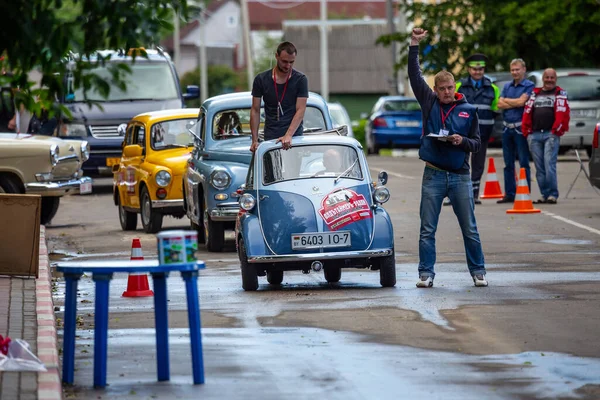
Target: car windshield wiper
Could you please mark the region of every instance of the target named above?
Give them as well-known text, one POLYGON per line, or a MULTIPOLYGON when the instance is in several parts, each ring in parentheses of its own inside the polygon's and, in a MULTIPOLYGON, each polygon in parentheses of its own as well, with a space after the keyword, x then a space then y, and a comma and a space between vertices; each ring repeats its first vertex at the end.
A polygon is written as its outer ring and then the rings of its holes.
POLYGON ((349 167, 343 172, 334 180, 334 184, 336 184, 341 178, 341 177, 345 176, 348 172, 352 170, 358 161, 358 158, 355 159, 355 160, 350 167, 349 167))
POLYGON ((174 144, 168 144, 163 147, 164 148, 173 148, 171 147, 180 148, 186 148, 190 145, 174 144))

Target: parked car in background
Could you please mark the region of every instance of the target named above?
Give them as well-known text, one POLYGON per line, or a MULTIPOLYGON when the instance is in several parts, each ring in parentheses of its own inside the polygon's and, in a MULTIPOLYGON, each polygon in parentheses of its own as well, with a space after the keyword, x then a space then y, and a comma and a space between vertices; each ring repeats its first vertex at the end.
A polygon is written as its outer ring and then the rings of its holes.
POLYGON ((416 99, 402 96, 382 96, 375 104, 372 109, 365 126, 365 140, 367 148, 369 154, 377 154, 380 148, 391 147, 419 147, 422 130, 422 119, 420 107, 416 99))
MULTIPOLYGON (((252 98, 250 91, 220 95, 207 99, 200 108, 197 127, 195 132, 196 138, 192 156, 188 162, 183 178, 184 204, 185 211, 191 222, 192 228, 198 230, 198 243, 205 243, 208 251, 222 251, 226 229, 233 229, 239 209, 237 190, 245 181, 252 154, 249 150, 251 142, 250 122, 250 113, 252 98)), ((332 129, 333 125, 325 100, 319 94, 309 93, 303 126, 305 132, 316 132, 332 129)), ((264 109, 262 109, 259 131, 262 131, 264 120, 264 109)))
POLYGON ((163 218, 166 215, 182 218, 185 214, 183 206, 182 179, 193 145, 193 137, 190 130, 195 128, 199 111, 197 108, 147 112, 136 116, 126 125, 119 128, 125 132, 120 162, 113 166, 113 200, 118 209, 120 223, 123 230, 135 230, 137 226, 137 217, 139 213, 143 228, 146 233, 156 233, 162 228, 163 218))
POLYGON ((333 124, 333 127, 346 126, 348 127, 347 132, 347 137, 354 137, 352 126, 352 122, 347 111, 343 105, 336 102, 327 103, 333 124))
MULTIPOLYGON (((571 69, 556 69, 557 77, 557 84, 567 92, 570 109, 570 118, 569 131, 564 134, 561 138, 560 145, 560 153, 563 153, 572 148, 585 148, 589 156, 592 152, 592 133, 597 122, 600 118, 600 69, 571 69)), ((542 78, 543 70, 529 72, 526 78, 534 82, 536 87, 542 87, 543 83, 542 78)))
POLYGON ((92 180, 88 177, 83 177, 82 164, 89 158, 90 150, 88 142, 76 140, 63 140, 54 137, 35 135, 7 133, 0 133, 0 193, 33 194, 38 194, 42 197, 41 206, 41 224, 48 224, 58 211, 61 197, 68 194, 86 194, 92 192, 92 180))
POLYGON ((380 173, 379 186, 373 182, 362 147, 355 139, 332 135, 312 135, 293 138, 291 149, 285 150, 273 141, 265 142, 259 146, 252 160, 243 191, 239 201, 240 207, 236 223, 236 241, 238 254, 241 264, 242 286, 245 291, 253 291, 258 289, 258 276, 266 276, 269 283, 277 285, 282 283, 285 271, 322 272, 329 283, 339 282, 343 268, 368 268, 379 271, 380 283, 382 287, 393 287, 396 281, 393 229, 390 217, 382 206, 390 197, 388 189, 383 186, 387 181, 387 173, 380 173))
POLYGON ((596 188, 600 189, 600 122, 597 122, 596 126, 593 133, 592 148, 592 152, 590 156, 589 163, 589 169, 590 181, 596 188))
MULTIPOLYGON (((98 51, 101 55, 111 57, 105 66, 99 66, 90 71, 109 81, 110 91, 107 99, 96 90, 89 90, 84 98, 83 89, 73 90, 72 76, 65 76, 67 91, 60 100, 72 113, 72 118, 68 119, 64 116, 60 119, 56 134, 63 138, 80 138, 89 141, 91 148, 90 158, 84 165, 85 175, 112 175, 112 166, 119 163, 121 156, 121 146, 123 142, 123 135, 118 132, 118 126, 131 120, 134 116, 149 111, 184 108, 184 99, 198 97, 198 86, 189 86, 185 95, 181 92, 178 76, 169 55, 160 50, 145 50, 147 58, 139 51, 134 63, 131 55, 113 51, 98 51), (107 65, 126 64, 132 71, 126 78, 127 88, 124 90, 111 82, 111 73, 107 65), (90 108, 82 102, 87 99, 98 103, 90 108)), ((90 58, 90 62, 97 61, 97 55, 90 58)))

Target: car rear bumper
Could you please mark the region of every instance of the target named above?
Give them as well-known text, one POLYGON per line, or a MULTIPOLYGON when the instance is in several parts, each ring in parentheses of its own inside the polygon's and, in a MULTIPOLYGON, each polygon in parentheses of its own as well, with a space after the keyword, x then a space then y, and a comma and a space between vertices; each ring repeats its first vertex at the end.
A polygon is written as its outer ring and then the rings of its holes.
POLYGON ((387 145, 391 144, 396 145, 420 145, 421 136, 421 132, 420 128, 417 130, 401 132, 386 132, 374 131, 372 133, 375 143, 382 145, 387 145))
POLYGON ((346 251, 322 253, 294 254, 278 255, 253 256, 248 258, 248 263, 268 263, 291 262, 314 261, 318 261, 338 259, 374 258, 388 256, 393 254, 393 249, 388 249, 371 250, 357 251, 346 251))
POLYGON ((67 194, 80 194, 80 185, 87 183, 92 184, 92 179, 88 177, 82 177, 80 178, 67 181, 53 182, 41 182, 29 183, 25 185, 26 194, 37 194, 45 196, 61 196, 67 194))

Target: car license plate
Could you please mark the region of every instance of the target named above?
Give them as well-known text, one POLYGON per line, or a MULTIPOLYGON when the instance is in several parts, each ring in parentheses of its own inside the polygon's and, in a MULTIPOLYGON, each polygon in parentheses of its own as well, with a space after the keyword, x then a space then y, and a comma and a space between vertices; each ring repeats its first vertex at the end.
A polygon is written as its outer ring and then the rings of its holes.
POLYGON ((85 182, 80 184, 80 194, 88 194, 92 192, 92 183, 90 182, 85 182))
POLYGON ((111 158, 113 157, 109 158, 106 158, 106 166, 111 166, 116 165, 120 163, 120 158, 118 157, 111 158))
POLYGON ((420 122, 418 121, 396 121, 395 125, 397 126, 395 127, 418 127, 420 126, 420 122))
POLYGON ((347 247, 351 246, 351 235, 349 231, 341 231, 337 232, 330 232, 307 234, 294 234, 291 236, 292 240, 292 249, 296 250, 299 249, 324 248, 347 247))
POLYGON ((571 117, 576 118, 596 118, 597 109, 571 109, 571 117))

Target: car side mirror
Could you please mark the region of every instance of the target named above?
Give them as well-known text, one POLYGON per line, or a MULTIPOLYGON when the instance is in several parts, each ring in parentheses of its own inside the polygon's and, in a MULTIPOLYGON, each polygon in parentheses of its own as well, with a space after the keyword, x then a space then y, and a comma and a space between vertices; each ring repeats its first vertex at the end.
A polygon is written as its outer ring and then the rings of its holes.
POLYGON ((183 96, 184 100, 195 99, 200 97, 199 92, 199 87, 196 85, 188 85, 186 88, 186 93, 183 94, 183 96))
POLYGON ((386 185, 386 184, 388 181, 388 173, 385 171, 381 171, 378 175, 378 180, 381 186, 382 185, 386 185))
POLYGON ((128 145, 123 148, 123 156, 128 158, 139 157, 141 156, 143 151, 142 147, 136 144, 137 145, 128 145))

